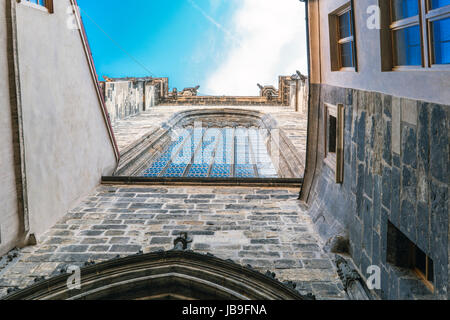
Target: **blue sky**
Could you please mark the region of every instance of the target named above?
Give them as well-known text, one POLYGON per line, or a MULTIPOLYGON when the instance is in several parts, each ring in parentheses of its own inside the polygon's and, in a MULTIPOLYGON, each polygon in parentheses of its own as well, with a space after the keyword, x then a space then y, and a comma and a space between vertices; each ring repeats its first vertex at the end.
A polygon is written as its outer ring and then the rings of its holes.
POLYGON ((170 87, 182 88, 200 85, 200 92, 206 94, 258 94, 256 84, 277 84, 277 75, 293 73, 297 70, 306 69, 304 53, 297 43, 304 44, 303 34, 298 25, 298 20, 303 21, 302 6, 297 0, 128 0, 78 0, 92 50, 97 70, 100 76, 105 75, 112 77, 139 76, 160 76, 169 77, 170 87), (290 27, 295 31, 289 36, 292 40, 276 41, 274 49, 270 39, 290 27), (122 51, 98 28, 100 27, 124 49, 144 66, 144 68, 122 51), (280 2, 285 2, 286 9, 277 12, 274 8, 280 6, 280 2), (286 54, 293 51, 292 57, 286 59, 286 54), (293 8, 299 11, 292 15, 293 8))

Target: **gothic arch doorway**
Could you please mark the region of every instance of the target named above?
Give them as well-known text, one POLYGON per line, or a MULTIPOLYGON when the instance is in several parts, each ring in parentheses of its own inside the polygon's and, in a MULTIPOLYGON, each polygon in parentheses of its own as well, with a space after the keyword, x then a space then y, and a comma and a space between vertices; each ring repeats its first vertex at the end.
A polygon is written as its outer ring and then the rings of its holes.
POLYGON ((137 255, 88 266, 81 269, 80 278, 81 290, 69 290, 67 283, 70 275, 66 273, 56 277, 38 283, 27 289, 14 293, 7 297, 8 300, 148 300, 171 299, 194 300, 311 300, 312 296, 304 296, 298 293, 294 288, 277 281, 273 275, 265 275, 247 267, 241 266, 230 261, 222 260, 211 255, 202 255, 189 251, 169 251, 137 255))

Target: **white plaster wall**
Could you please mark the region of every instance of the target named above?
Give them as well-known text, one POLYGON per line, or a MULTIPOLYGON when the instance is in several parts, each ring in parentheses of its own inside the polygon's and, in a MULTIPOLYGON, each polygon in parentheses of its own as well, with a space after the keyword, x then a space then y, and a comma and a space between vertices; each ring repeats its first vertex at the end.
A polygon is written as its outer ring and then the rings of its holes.
POLYGON ((59 220, 82 197, 88 194, 100 183, 102 174, 107 175, 112 173, 116 164, 113 148, 101 110, 99 101, 78 30, 71 30, 66 27, 68 18, 67 9, 70 4, 70 0, 56 0, 54 4, 55 13, 51 14, 19 3, 17 7, 19 57, 24 121, 24 130, 31 232, 40 235, 59 220))
MULTIPOLYGON (((357 44, 358 72, 331 72, 329 26, 328 15, 336 9, 349 2, 349 0, 319 0, 320 12, 320 52, 317 51, 317 47, 313 47, 312 54, 313 63, 318 59, 322 61, 321 69, 322 83, 343 87, 347 87, 364 90, 380 92, 397 96, 443 104, 450 104, 450 71, 403 71, 381 72, 380 30, 375 29, 371 30, 367 26, 368 17, 367 10, 370 5, 378 5, 378 0, 354 0, 356 22, 355 31, 357 44)), ((316 2, 309 7, 314 10, 316 2)), ((317 84, 317 79, 313 77, 313 82, 317 84)), ((317 36, 317 31, 312 36, 317 36)))
POLYGON ((145 83, 146 82, 138 80, 136 81, 126 81, 106 82, 104 83, 105 89, 105 98, 106 104, 111 121, 114 125, 119 120, 125 119, 131 116, 135 116, 139 114, 143 111, 155 106, 156 102, 155 93, 156 95, 156 89, 154 85, 145 83))
POLYGON ((155 106, 156 104, 156 88, 154 85, 146 84, 145 85, 145 109, 146 111, 155 106))
POLYGON ((0 77, 2 85, 0 85, 0 181, 0 231, 1 235, 0 244, 0 256, 16 245, 16 241, 19 235, 20 221, 18 213, 14 166, 13 145, 12 126, 8 80, 7 43, 5 5, 5 0, 0 0, 0 77))
POLYGON ((128 96, 128 88, 129 82, 124 81, 122 82, 116 82, 112 83, 108 82, 105 83, 106 100, 106 104, 109 115, 112 123, 115 123, 117 119, 121 119, 122 111, 125 105, 126 99, 127 94, 128 96), (109 93, 110 91, 110 97, 109 93))
POLYGON ((306 114, 307 113, 308 105, 308 96, 307 83, 302 81, 298 81, 298 86, 296 85, 296 81, 291 81, 290 98, 290 104, 291 108, 296 108, 296 91, 298 91, 298 102, 297 109, 298 107, 298 112, 302 114, 306 114))

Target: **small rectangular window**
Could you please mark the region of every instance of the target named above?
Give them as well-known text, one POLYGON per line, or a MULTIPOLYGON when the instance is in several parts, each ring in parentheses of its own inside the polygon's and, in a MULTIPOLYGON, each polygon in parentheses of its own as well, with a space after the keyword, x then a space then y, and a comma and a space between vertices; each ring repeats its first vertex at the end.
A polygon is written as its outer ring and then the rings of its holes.
POLYGON ((387 262, 395 266, 402 268, 409 269, 414 272, 430 291, 434 292, 434 269, 433 260, 428 256, 404 234, 390 222, 388 222, 387 247, 387 262))
POLYGON ((335 116, 329 115, 328 122, 328 129, 329 127, 328 133, 328 153, 332 153, 334 154, 336 153, 336 149, 337 135, 336 137, 337 131, 337 120, 335 116))
POLYGON ((344 132, 344 107, 341 103, 337 106, 329 104, 324 104, 324 134, 325 158, 324 160, 327 165, 335 171, 336 179, 336 183, 343 183, 343 178, 344 132))
POLYGON ((43 6, 45 6, 45 0, 25 0, 35 4, 43 6))
POLYGON ((347 70, 356 70, 356 57, 354 29, 354 20, 351 2, 335 11, 329 15, 330 29, 331 52, 332 66, 332 71, 347 70))
MULTIPOLYGON (((53 0, 22 0, 26 3, 30 3, 30 4, 43 7, 47 9, 49 13, 53 13, 53 0)), ((20 3, 20 0, 19 1, 20 3)))

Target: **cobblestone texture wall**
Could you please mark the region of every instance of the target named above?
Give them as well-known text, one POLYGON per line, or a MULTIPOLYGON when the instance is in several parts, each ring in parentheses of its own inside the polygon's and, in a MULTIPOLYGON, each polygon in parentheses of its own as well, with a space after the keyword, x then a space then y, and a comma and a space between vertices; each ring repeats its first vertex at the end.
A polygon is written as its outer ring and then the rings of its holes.
POLYGON ((186 231, 193 240, 191 249, 199 253, 210 253, 222 259, 230 259, 242 265, 249 265, 264 273, 268 270, 276 273, 277 279, 294 281, 303 293, 312 292, 320 299, 345 299, 346 295, 332 261, 333 256, 324 252, 318 244, 318 239, 309 216, 300 207, 297 199, 299 189, 201 187, 129 187, 119 186, 101 186, 89 197, 72 210, 48 232, 38 246, 25 248, 12 264, 0 271, 0 296, 6 293, 9 287, 26 287, 32 284, 36 277, 55 275, 66 265, 81 265, 90 260, 98 262, 112 259, 118 255, 123 256, 135 254, 141 250, 145 253, 173 249, 173 241, 182 231, 186 231))
POLYGON ((352 257, 364 276, 369 265, 380 265, 382 273, 382 288, 378 293, 383 299, 412 299, 431 295, 416 276, 406 270, 399 269, 387 263, 387 232, 388 220, 393 224, 433 260, 435 293, 433 298, 446 299, 448 287, 448 247, 449 219, 448 215, 449 149, 449 107, 435 104, 395 97, 374 92, 368 92, 322 85, 313 85, 312 105, 320 106, 320 110, 313 109, 311 113, 319 125, 319 131, 314 131, 318 125, 310 125, 310 133, 318 142, 316 146, 317 158, 315 177, 310 196, 310 213, 318 231, 325 240, 336 234, 347 233, 350 237, 352 257), (324 102, 336 105, 345 104, 345 140, 344 183, 340 185, 334 182, 334 171, 323 163, 323 106, 324 102))

